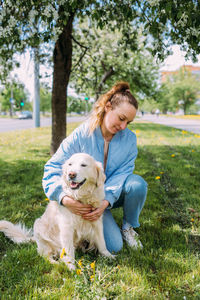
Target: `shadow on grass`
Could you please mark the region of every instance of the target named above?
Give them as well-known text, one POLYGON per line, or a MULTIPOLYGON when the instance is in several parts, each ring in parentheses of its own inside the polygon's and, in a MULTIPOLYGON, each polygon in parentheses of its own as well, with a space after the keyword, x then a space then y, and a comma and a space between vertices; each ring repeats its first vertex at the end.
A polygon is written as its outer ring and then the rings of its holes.
POLYGON ((12 163, 10 163, 0 160, 0 175, 1 179, 0 186, 1 191, 0 204, 0 219, 8 219, 13 222, 18 222, 20 221, 28 223, 27 225, 32 224, 34 219, 40 215, 43 206, 46 205, 45 200, 46 196, 44 194, 42 187, 43 168, 44 168, 45 161, 17 160, 12 163))
MULTIPOLYGON (((192 241, 188 240, 184 229, 190 229, 192 216, 190 208, 194 209, 198 214, 200 205, 199 187, 200 177, 199 169, 200 165, 200 153, 198 149, 193 153, 190 146, 164 146, 149 146, 139 147, 139 154, 137 159, 135 172, 143 177, 147 182, 149 187, 147 199, 140 218, 141 227, 137 229, 144 247, 143 251, 134 251, 125 245, 115 262, 106 263, 115 265, 119 264, 146 276, 150 286, 154 287, 158 285, 164 289, 166 280, 171 275, 174 279, 177 273, 183 276, 188 269, 188 265, 182 262, 187 256, 192 255, 199 251, 198 247, 188 247, 192 241), (171 157, 174 152, 175 156, 171 157)), ((6 219, 15 223, 21 221, 31 228, 37 217, 41 216, 47 204, 41 183, 45 161, 19 160, 10 163, 0 160, 1 193, 0 204, 0 219, 6 219)), ((21 296, 28 295, 29 282, 42 288, 46 284, 50 287, 54 285, 45 276, 42 280, 42 275, 50 273, 53 267, 37 254, 36 245, 15 245, 0 233, 1 260, 1 276, 2 280, 1 289, 8 294, 17 287, 17 291, 21 296)), ((113 214, 120 226, 122 221, 122 209, 114 209, 113 214)), ((88 260, 96 260, 100 264, 102 259, 94 254, 87 254, 88 260)), ((81 257, 83 253, 77 252, 77 258, 81 257)), ((141 124, 145 130, 146 124, 141 124)), ((152 125, 152 131, 157 126, 152 125)), ((62 268, 57 275, 63 272, 62 268)), ((161 131, 166 130, 167 135, 168 127, 161 131)), ((148 124, 148 130, 151 125, 148 124)), ((60 283, 58 279, 56 284, 60 283)))

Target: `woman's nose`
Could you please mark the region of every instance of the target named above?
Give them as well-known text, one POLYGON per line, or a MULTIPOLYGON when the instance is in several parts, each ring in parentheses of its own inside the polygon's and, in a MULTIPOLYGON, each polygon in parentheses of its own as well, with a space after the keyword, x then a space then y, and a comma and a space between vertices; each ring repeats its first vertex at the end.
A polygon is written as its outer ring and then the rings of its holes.
POLYGON ((123 121, 120 126, 122 131, 123 130, 127 127, 127 122, 125 121, 123 121))

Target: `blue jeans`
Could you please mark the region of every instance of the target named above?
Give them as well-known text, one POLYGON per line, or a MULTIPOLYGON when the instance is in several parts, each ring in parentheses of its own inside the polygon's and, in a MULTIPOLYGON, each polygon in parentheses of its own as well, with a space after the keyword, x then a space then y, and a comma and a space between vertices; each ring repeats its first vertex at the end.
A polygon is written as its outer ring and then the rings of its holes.
MULTIPOLYGON (((131 174, 127 178, 123 186, 122 191, 120 197, 117 202, 114 203, 113 208, 123 207, 123 219, 129 223, 133 228, 140 227, 139 220, 139 216, 145 202, 147 193, 147 184, 143 178, 139 175, 131 174)), ((111 253, 115 253, 121 250, 123 246, 123 241, 120 229, 116 223, 113 217, 110 209, 105 209, 103 216, 103 222, 104 236, 107 248, 111 253)))

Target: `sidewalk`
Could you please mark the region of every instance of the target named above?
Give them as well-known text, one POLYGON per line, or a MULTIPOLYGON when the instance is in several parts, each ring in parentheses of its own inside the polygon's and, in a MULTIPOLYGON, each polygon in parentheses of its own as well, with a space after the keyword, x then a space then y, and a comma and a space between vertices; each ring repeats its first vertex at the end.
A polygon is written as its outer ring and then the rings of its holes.
POLYGON ((158 116, 150 114, 146 114, 144 115, 139 117, 140 120, 145 120, 151 122, 168 126, 180 129, 198 134, 200 134, 200 121, 198 120, 184 119, 172 117, 158 116))

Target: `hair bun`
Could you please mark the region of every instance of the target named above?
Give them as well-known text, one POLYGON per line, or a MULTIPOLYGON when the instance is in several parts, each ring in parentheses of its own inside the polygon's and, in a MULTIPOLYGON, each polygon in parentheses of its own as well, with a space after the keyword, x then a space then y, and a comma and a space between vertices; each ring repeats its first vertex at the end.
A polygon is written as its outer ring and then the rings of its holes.
POLYGON ((130 87, 128 82, 125 82, 121 81, 123 82, 119 82, 114 85, 112 89, 112 93, 114 94, 120 92, 130 92, 130 87))

